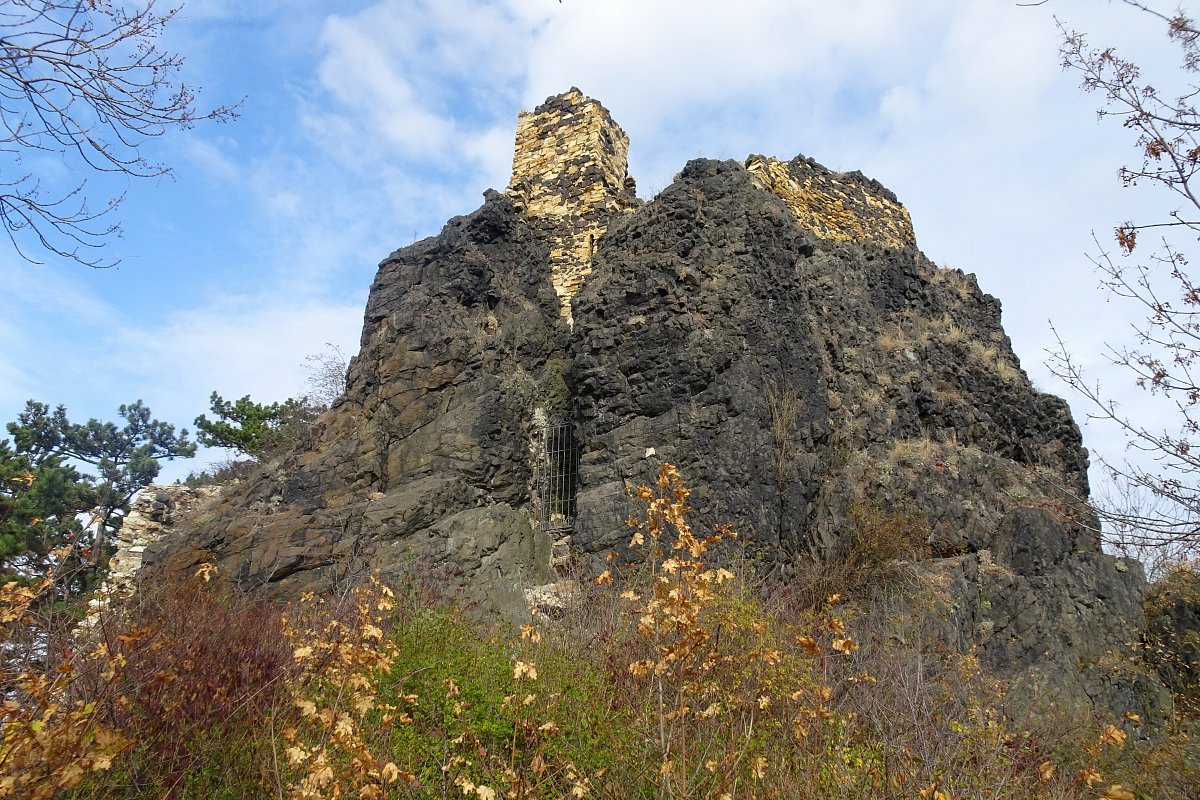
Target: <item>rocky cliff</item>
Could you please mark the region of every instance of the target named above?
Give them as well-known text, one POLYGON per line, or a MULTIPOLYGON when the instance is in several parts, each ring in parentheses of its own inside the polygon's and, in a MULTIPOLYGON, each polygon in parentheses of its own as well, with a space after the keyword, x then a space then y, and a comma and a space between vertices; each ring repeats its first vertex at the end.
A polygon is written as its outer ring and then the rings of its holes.
MULTIPOLYGON (((1161 697, 1136 674, 1099 665, 1136 637, 1144 581, 1138 564, 1099 553, 1096 518, 1086 509, 1088 456, 1065 402, 1032 387, 1002 330, 999 301, 981 292, 972 276, 937 267, 917 249, 907 211, 889 190, 858 173, 835 173, 808 159, 692 160, 653 201, 636 201, 626 167, 627 138, 601 105, 573 89, 520 116, 512 182, 505 193, 489 191, 477 212, 450 220, 439 235, 394 252, 380 266, 367 304, 360 351, 350 365, 346 393, 293 453, 229 492, 191 545, 243 585, 288 594, 341 581, 371 567, 394 575, 421 563, 470 598, 515 619, 529 616, 529 598, 548 598, 565 564, 598 561, 627 540, 628 488, 649 480, 661 459, 677 464, 695 491, 691 499, 700 525, 729 521, 767 563, 783 567, 800 556, 837 560, 852 550, 864 527, 903 513, 929 566, 953 595, 946 636, 1000 672, 1063 675, 1097 704, 1134 710, 1161 697)), ((160 562, 172 547, 157 544, 160 562)))

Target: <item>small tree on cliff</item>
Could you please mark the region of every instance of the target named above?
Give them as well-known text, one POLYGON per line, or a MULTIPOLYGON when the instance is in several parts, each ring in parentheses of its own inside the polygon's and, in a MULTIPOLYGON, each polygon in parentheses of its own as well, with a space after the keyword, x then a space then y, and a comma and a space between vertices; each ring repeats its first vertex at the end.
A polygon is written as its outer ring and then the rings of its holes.
POLYGON ((1112 363, 1132 372, 1137 385, 1166 403, 1168 424, 1132 419, 1099 386, 1088 379, 1061 341, 1051 354, 1050 369, 1094 404, 1092 416, 1113 422, 1125 432, 1135 460, 1100 459, 1123 490, 1123 499, 1143 498, 1135 507, 1127 502, 1103 510, 1118 535, 1118 543, 1140 548, 1166 546, 1175 556, 1200 554, 1200 374, 1200 286, 1191 279, 1183 244, 1200 234, 1200 199, 1195 179, 1200 168, 1200 115, 1195 104, 1200 91, 1200 30, 1185 9, 1167 15, 1134 0, 1123 0, 1128 6, 1161 20, 1181 59, 1179 75, 1144 78, 1138 65, 1119 56, 1113 48, 1091 48, 1083 34, 1063 28, 1062 62, 1065 69, 1079 73, 1084 90, 1102 95, 1101 119, 1116 119, 1134 135, 1140 161, 1119 170, 1119 177, 1126 187, 1141 183, 1157 186, 1176 198, 1179 206, 1162 219, 1127 220, 1114 229, 1116 254, 1101 245, 1092 259, 1108 292, 1141 307, 1145 316, 1130 344, 1108 343, 1108 355, 1112 363), (1173 92, 1161 89, 1174 83, 1173 92))
POLYGON ((0 8, 0 207, 0 219, 15 249, 31 262, 37 249, 91 266, 110 266, 96 253, 120 228, 109 216, 125 196, 120 193, 96 205, 89 205, 86 180, 58 185, 32 167, 41 153, 54 153, 74 174, 115 173, 125 176, 154 177, 170 173, 170 167, 149 160, 141 150, 145 142, 174 128, 186 128, 201 120, 227 120, 236 116, 232 107, 198 110, 194 88, 179 78, 183 57, 160 49, 157 41, 181 8, 158 12, 154 0, 109 3, 102 0, 6 0, 0 8))
POLYGON ((234 402, 226 401, 215 390, 210 397, 210 409, 215 418, 211 420, 203 414, 195 418, 198 442, 206 446, 232 449, 258 460, 266 460, 289 448, 321 412, 323 408, 311 404, 307 398, 291 399, 266 405, 253 402, 248 394, 234 402))
POLYGON ((309 389, 308 399, 315 405, 327 409, 339 398, 345 394, 348 363, 349 359, 339 346, 330 342, 325 342, 325 351, 305 356, 304 365, 309 374, 307 382, 309 389))

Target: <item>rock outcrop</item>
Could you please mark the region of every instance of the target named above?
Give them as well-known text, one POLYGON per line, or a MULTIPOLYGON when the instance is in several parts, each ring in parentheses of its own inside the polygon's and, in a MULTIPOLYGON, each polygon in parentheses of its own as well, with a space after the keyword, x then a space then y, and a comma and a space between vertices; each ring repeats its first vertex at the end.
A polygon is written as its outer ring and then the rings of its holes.
POLYGON ((1099 552, 1096 518, 1086 509, 1088 454, 1066 403, 1031 386, 1001 326, 999 301, 980 291, 973 276, 936 267, 917 249, 907 211, 889 190, 857 173, 837 174, 808 159, 694 160, 652 202, 636 202, 625 162, 628 140, 600 105, 573 90, 520 117, 513 180, 505 194, 489 191, 480 210, 451 220, 439 235, 394 252, 381 264, 368 300, 360 351, 350 364, 346 393, 293 453, 231 491, 199 534, 199 547, 241 585, 290 595, 374 567, 395 575, 418 563, 440 570, 447 585, 515 620, 528 616, 526 596, 548 597, 564 559, 597 563, 627 540, 628 489, 651 478, 660 460, 675 462, 689 482, 698 525, 729 521, 769 562, 784 564, 800 555, 835 559, 852 547, 865 509, 919 518, 932 570, 943 576, 956 599, 949 636, 1003 674, 1030 670, 1069 676, 1077 690, 1107 708, 1129 703, 1136 690, 1097 666, 1136 637, 1144 583, 1138 565, 1099 552), (570 477, 553 501, 574 512, 574 519, 547 525, 545 480, 555 470, 570 477), (570 456, 547 457, 542 444, 547 424, 560 416, 569 422, 570 456))

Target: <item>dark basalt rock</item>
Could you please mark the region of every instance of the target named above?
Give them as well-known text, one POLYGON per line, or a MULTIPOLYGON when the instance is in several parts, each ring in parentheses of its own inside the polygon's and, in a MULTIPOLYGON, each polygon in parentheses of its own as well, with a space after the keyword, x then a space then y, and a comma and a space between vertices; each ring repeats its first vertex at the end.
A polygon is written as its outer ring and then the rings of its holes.
POLYGON ((573 329, 562 319, 549 276, 545 225, 522 215, 506 197, 490 191, 479 211, 451 220, 439 235, 395 252, 381 264, 368 301, 360 350, 349 367, 347 392, 295 452, 233 489, 193 543, 242 585, 287 595, 339 581, 372 567, 394 575, 417 563, 439 569, 448 587, 511 619, 528 618, 522 589, 553 582, 552 536, 535 526, 530 501, 536 446, 535 409, 571 410, 579 451, 575 556, 598 563, 627 540, 628 489, 650 480, 661 459, 676 464, 691 487, 697 526, 729 521, 768 561, 783 564, 800 553, 834 557, 845 550, 858 509, 916 509, 928 527, 931 569, 949 577, 956 606, 946 636, 1003 675, 1038 670, 1106 708, 1151 710, 1162 700, 1148 676, 1124 677, 1102 665, 1136 638, 1144 583, 1137 565, 1099 553, 1096 518, 1086 509, 1088 456, 1065 402, 1031 387, 1000 324, 1000 301, 981 292, 972 276, 936 267, 915 248, 823 240, 801 227, 783 200, 767 191, 738 162, 696 160, 656 198, 612 219, 597 245, 590 277, 573 302, 573 329))
MULTIPOLYGON (((626 486, 649 480, 659 458, 674 462, 700 490, 692 499, 704 524, 726 518, 773 553, 836 549, 842 521, 854 502, 915 500, 934 524, 948 522, 948 551, 985 549, 1010 501, 1003 491, 1018 484, 1025 493, 1063 501, 1087 495, 1087 457, 1065 403, 1031 388, 1000 326, 998 302, 980 292, 971 278, 935 268, 917 251, 820 242, 800 229, 782 201, 762 191, 736 162, 693 161, 656 200, 611 227, 597 256, 592 276, 575 302, 575 329, 570 351, 575 369, 575 407, 583 443, 576 545, 587 551, 602 551, 619 541, 628 509, 612 501, 626 486), (1062 492, 1038 478, 1038 469, 1054 477, 1062 492)), ((1063 547, 1088 546, 1084 524, 1066 528, 1063 547)))
POLYGON ((393 575, 417 565, 436 568, 449 590, 465 589, 469 599, 514 618, 528 617, 521 587, 552 582, 548 536, 534 529, 529 514, 530 453, 529 409, 547 361, 564 353, 569 332, 558 321, 558 302, 544 272, 548 250, 506 197, 490 191, 478 212, 451 220, 440 235, 395 252, 381 264, 366 309, 361 348, 349 367, 347 394, 321 418, 295 452, 234 488, 200 533, 198 545, 243 587, 259 587, 286 596, 339 581, 373 567, 393 575))

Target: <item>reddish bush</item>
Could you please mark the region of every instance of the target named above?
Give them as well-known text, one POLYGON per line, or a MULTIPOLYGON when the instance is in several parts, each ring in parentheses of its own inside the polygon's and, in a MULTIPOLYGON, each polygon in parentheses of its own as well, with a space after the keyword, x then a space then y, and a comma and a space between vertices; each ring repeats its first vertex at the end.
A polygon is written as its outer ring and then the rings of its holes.
POLYGON ((237 752, 239 745, 250 741, 288 694, 287 680, 295 669, 279 608, 195 577, 158 586, 139 596, 135 606, 120 617, 114 612, 97 628, 98 648, 107 657, 90 660, 82 669, 77 686, 85 696, 109 698, 101 707, 101 720, 136 744, 124 763, 134 784, 173 787, 182 773, 195 767, 205 754, 237 752))

